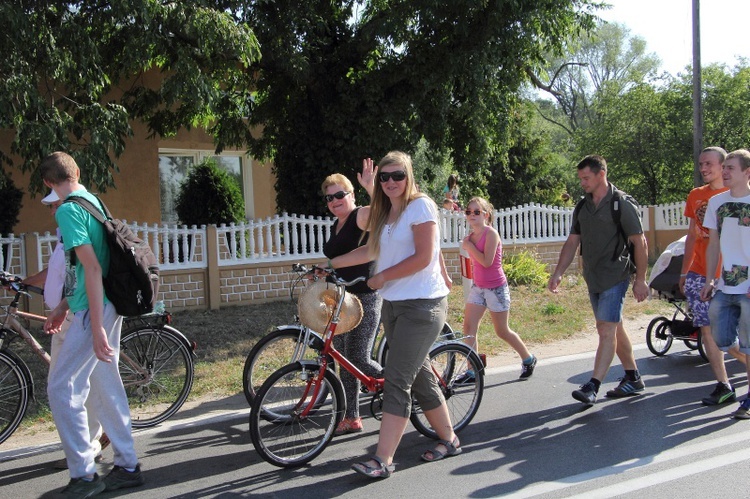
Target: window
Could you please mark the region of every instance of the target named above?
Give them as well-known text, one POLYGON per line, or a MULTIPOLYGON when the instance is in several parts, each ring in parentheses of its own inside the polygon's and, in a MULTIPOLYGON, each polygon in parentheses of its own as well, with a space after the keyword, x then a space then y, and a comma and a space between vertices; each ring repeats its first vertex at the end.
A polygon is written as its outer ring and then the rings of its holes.
POLYGON ((180 187, 192 167, 209 157, 215 160, 237 183, 242 193, 245 204, 245 214, 247 219, 254 218, 252 178, 252 160, 239 152, 229 152, 216 156, 213 151, 195 150, 172 150, 160 149, 159 154, 159 165, 161 208, 161 219, 163 223, 178 223, 179 221, 175 208, 176 201, 180 187))

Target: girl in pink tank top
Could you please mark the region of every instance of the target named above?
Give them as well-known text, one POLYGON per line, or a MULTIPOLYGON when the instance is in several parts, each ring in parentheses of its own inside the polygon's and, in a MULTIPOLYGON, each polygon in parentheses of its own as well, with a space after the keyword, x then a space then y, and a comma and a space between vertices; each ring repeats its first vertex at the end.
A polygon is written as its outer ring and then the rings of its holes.
POLYGON ((494 209, 488 201, 480 197, 474 197, 469 202, 465 211, 470 232, 462 241, 462 246, 470 255, 474 282, 466 299, 464 318, 464 327, 465 343, 478 350, 477 335, 479 324, 486 311, 489 309, 496 335, 507 342, 519 355, 522 360, 522 368, 520 379, 527 379, 532 375, 537 362, 536 357, 530 353, 520 336, 509 327, 510 296, 506 277, 502 267, 502 243, 499 234, 493 226, 493 217, 494 209))

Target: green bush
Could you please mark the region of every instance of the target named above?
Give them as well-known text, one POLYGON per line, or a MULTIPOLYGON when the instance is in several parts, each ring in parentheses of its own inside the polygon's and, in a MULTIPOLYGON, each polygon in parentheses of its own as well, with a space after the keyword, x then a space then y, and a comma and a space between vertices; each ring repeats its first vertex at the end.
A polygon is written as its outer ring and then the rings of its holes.
POLYGON ((6 235, 12 232, 14 227, 18 222, 18 218, 22 205, 23 191, 16 187, 12 179, 8 173, 4 171, 0 171, 0 235, 6 235))
POLYGON ((245 212, 244 201, 240 189, 235 180, 212 159, 207 159, 191 169, 187 177, 180 187, 175 208, 181 223, 188 225, 228 224, 243 221, 245 212))
POLYGON ((503 268, 508 282, 511 286, 524 285, 531 285, 542 286, 546 285, 549 278, 549 274, 546 269, 546 265, 538 260, 535 255, 527 251, 519 252, 503 256, 503 268))

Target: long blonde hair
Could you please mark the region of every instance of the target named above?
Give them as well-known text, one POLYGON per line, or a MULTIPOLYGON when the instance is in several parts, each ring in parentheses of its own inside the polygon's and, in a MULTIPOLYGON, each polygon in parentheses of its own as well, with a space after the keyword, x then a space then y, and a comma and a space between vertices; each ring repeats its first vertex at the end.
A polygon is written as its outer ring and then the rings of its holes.
MULTIPOLYGON (((380 255, 380 237, 389 217, 392 206, 390 198, 385 193, 381 184, 378 179, 375 183, 370 206, 370 213, 367 226, 369 233, 368 243, 370 256, 375 259, 380 255)), ((416 198, 426 196, 418 191, 414 178, 411 157, 406 153, 399 151, 391 151, 384 156, 378 164, 378 173, 384 166, 398 165, 403 167, 406 173, 406 186, 402 197, 403 201, 394 224, 396 223, 408 204, 416 198)))

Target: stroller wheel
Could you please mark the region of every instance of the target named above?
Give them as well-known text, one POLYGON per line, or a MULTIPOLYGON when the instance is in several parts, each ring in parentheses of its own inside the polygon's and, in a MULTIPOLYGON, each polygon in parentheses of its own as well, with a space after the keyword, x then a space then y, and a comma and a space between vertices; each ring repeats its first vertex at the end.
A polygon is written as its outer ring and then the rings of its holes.
POLYGON ((692 350, 697 350, 699 347, 698 341, 696 340, 683 340, 686 346, 692 350))
POLYGON ((670 320, 662 316, 660 316, 653 319, 649 324, 646 335, 647 345, 650 351, 657 356, 663 356, 670 348, 672 344, 673 338, 671 333, 670 320))

